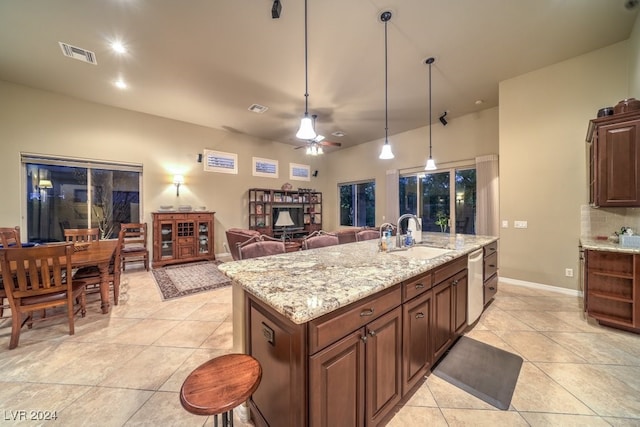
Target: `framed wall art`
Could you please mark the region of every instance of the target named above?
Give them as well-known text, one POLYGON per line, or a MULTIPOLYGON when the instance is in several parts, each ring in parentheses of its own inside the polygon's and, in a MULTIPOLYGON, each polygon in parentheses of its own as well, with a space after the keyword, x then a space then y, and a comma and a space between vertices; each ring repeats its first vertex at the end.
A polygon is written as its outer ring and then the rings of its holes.
POLYGON ((293 180, 310 181, 310 166, 301 164, 294 163, 290 163, 290 179, 293 180))
POLYGON ((272 178, 278 178, 279 174, 278 160, 266 159, 257 157, 253 157, 253 176, 267 177, 272 178))
POLYGON ((238 174, 237 154, 204 149, 204 170, 210 172, 214 172, 232 174, 238 174))

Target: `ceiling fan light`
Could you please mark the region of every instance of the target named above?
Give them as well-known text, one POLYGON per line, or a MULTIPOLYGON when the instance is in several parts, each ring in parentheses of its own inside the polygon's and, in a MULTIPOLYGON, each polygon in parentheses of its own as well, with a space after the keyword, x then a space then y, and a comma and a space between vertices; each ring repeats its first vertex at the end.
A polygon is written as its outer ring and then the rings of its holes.
POLYGON ((312 147, 310 146, 309 145, 306 149, 306 153, 307 155, 311 155, 312 153, 312 147))
POLYGON ((395 157, 391 149, 391 147, 387 140, 382 148, 381 152, 379 156, 379 159, 387 160, 388 159, 392 159, 395 157))
POLYGON ((323 150, 324 149, 320 146, 318 146, 317 149, 317 154, 320 155, 324 153, 323 150))
POLYGON ((431 171, 432 170, 436 170, 437 168, 437 167, 434 160, 431 158, 430 157, 427 161, 425 168, 425 170, 431 171))
POLYGON ((311 140, 315 138, 316 134, 313 128, 312 120, 305 112, 305 116, 301 120, 300 127, 296 134, 296 138, 306 140, 311 140))

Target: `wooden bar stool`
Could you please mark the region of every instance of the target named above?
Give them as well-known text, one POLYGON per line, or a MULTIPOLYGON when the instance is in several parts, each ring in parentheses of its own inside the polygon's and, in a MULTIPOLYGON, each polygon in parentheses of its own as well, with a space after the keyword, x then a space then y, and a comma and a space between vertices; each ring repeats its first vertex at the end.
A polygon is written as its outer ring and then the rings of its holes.
POLYGON ((249 355, 241 354, 229 354, 215 358, 204 363, 191 372, 182 385, 180 393, 180 400, 182 405, 188 412, 198 415, 214 415, 214 426, 218 427, 218 414, 222 414, 222 426, 233 426, 233 409, 247 400, 257 388, 261 380, 262 370, 258 361, 249 355))

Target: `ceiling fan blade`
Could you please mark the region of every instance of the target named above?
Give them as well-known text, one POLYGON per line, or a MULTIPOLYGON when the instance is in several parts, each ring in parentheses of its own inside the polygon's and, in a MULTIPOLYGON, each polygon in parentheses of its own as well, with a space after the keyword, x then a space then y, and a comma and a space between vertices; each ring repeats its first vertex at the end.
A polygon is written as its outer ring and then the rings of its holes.
POLYGON ((341 147, 342 144, 338 142, 327 141, 325 140, 318 143, 320 145, 326 146, 330 146, 341 147))

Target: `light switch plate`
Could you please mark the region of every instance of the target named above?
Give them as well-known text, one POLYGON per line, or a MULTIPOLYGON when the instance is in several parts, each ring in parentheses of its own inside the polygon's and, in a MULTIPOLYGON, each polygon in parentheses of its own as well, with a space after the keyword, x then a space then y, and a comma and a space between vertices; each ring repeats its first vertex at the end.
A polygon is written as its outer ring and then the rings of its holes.
POLYGON ((514 228, 528 228, 528 224, 527 221, 514 221, 514 228))
POLYGON ((502 228, 509 228, 509 221, 507 220, 502 220, 502 228))

